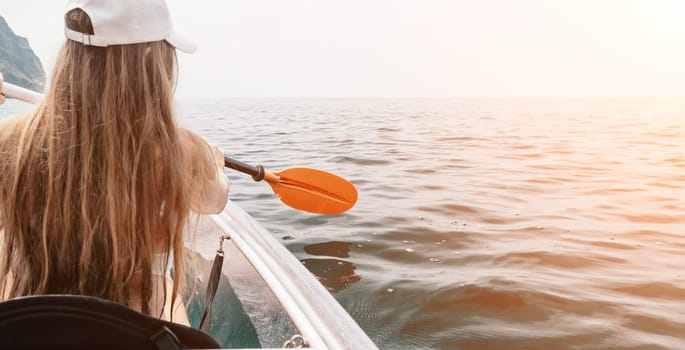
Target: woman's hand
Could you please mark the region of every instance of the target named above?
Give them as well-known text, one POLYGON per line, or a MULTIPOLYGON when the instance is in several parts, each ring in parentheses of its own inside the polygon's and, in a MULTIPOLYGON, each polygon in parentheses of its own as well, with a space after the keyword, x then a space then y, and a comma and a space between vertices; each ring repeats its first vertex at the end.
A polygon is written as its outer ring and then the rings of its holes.
POLYGON ((217 167, 221 170, 223 169, 225 164, 223 151, 217 146, 212 144, 209 144, 212 154, 213 158, 217 167))
POLYGON ((213 185, 211 191, 205 200, 205 208, 212 214, 217 214, 225 208, 228 199, 230 187, 230 181, 223 171, 225 165, 224 154, 222 150, 215 145, 209 144, 215 164, 217 168, 217 174, 213 185))
MULTIPOLYGON (((0 73, 0 91, 2 91, 3 80, 4 80, 2 73, 0 73)), ((4 103, 5 101, 5 97, 0 92, 0 105, 4 103)))
POLYGON ((230 187, 230 182, 223 172, 224 164, 224 156, 222 150, 215 145, 208 144, 205 140, 196 134, 186 129, 179 129, 180 141, 186 153, 186 172, 194 175, 193 186, 195 187, 194 196, 191 200, 191 207, 194 212, 201 214, 216 214, 222 211, 227 203, 230 187))

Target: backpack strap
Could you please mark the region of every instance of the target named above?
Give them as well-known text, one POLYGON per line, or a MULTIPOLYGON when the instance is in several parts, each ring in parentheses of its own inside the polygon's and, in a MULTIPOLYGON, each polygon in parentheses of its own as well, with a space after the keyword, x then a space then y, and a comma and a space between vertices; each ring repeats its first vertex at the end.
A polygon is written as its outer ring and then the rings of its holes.
POLYGON ((162 326, 158 331, 153 334, 150 338, 155 344, 158 350, 179 350, 181 349, 180 345, 181 343, 174 333, 166 326, 162 326))

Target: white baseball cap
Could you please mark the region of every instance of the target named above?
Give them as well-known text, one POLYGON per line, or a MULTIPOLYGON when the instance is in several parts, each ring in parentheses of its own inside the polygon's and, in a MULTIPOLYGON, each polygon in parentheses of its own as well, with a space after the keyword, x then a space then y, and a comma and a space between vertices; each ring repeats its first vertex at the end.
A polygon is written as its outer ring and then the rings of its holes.
POLYGON ((68 39, 91 46, 105 47, 111 45, 121 45, 151 42, 165 40, 179 50, 189 53, 196 51, 196 44, 173 30, 168 9, 164 0, 70 0, 65 13, 77 8, 82 10, 90 17, 94 34, 82 33, 65 27, 65 35, 68 39))

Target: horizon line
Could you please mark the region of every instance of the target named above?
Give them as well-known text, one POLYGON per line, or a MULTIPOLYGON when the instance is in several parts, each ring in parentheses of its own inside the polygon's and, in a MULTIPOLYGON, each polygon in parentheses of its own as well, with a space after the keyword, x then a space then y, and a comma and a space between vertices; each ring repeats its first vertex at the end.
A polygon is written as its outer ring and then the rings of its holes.
POLYGON ((506 99, 510 100, 517 99, 535 99, 539 100, 543 99, 552 100, 626 100, 630 99, 637 100, 641 99, 646 100, 664 100, 685 99, 685 96, 217 96, 208 96, 180 95, 174 97, 181 99, 506 99))

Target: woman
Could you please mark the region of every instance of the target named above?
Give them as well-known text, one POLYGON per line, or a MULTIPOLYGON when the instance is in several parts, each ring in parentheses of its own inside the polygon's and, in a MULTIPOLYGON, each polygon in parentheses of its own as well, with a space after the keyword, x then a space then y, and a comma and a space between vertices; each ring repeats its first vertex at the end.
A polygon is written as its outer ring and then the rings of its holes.
POLYGON ((201 213, 217 213, 226 205, 229 181, 222 174, 223 154, 194 134, 177 127, 172 113, 172 97, 175 81, 176 48, 193 51, 192 45, 178 40, 173 33, 165 3, 160 0, 73 0, 68 8, 65 19, 67 41, 61 49, 45 99, 31 115, 2 121, 0 131, 0 295, 4 298, 41 294, 72 294, 98 296, 122 303, 145 313, 175 322, 188 323, 180 296, 184 290, 183 233, 191 210, 201 213), (169 265, 174 267, 169 277, 169 265))

